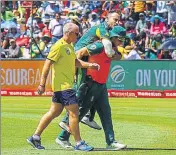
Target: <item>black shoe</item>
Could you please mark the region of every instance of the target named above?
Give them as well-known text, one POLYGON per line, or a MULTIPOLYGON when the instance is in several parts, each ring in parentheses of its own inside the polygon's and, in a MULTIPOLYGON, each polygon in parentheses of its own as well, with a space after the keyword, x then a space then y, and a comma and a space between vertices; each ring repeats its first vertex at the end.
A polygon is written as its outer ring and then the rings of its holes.
POLYGON ((41 147, 41 140, 34 140, 34 138, 33 137, 29 137, 27 140, 28 143, 36 149, 40 150, 44 150, 45 149, 42 145, 41 147))

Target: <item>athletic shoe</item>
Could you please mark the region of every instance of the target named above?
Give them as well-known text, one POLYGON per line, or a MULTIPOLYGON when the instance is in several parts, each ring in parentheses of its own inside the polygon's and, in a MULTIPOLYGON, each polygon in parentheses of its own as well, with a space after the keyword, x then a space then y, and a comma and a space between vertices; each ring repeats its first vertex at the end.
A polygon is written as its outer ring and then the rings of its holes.
POLYGON ((73 147, 69 141, 63 141, 58 138, 56 138, 55 142, 59 145, 63 147, 64 148, 69 149, 73 148, 73 147))
POLYGON ((101 130, 102 128, 93 120, 94 121, 90 121, 88 117, 87 118, 86 116, 82 118, 81 122, 86 125, 87 125, 92 128, 94 129, 101 130))
POLYGON ((69 125, 64 122, 60 122, 59 125, 60 127, 70 133, 71 133, 70 128, 71 127, 67 126, 69 125))
POLYGON ((115 141, 109 145, 106 146, 106 149, 111 150, 119 150, 123 149, 127 147, 127 145, 118 143, 118 142, 115 141))
POLYGON ((81 141, 80 144, 78 144, 73 148, 77 151, 90 151, 94 149, 93 147, 88 145, 88 144, 85 143, 85 141, 81 141))
POLYGON ((29 137, 27 140, 28 143, 36 149, 40 150, 44 150, 45 149, 42 145, 41 147, 41 140, 34 140, 34 138, 33 137, 29 137))

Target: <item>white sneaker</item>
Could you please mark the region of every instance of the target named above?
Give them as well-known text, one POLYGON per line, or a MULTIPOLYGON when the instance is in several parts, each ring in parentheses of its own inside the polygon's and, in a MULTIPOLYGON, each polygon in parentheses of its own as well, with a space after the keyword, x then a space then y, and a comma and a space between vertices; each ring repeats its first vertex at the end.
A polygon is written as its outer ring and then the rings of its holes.
POLYGON ((118 143, 118 142, 115 141, 109 145, 106 146, 106 149, 111 150, 119 150, 123 149, 127 147, 127 145, 118 143))
POLYGON ((92 128, 99 130, 103 129, 93 120, 94 121, 90 121, 88 117, 87 118, 86 116, 82 118, 81 122, 86 125, 87 125, 92 128))
POLYGON ((60 122, 59 125, 60 127, 70 133, 71 133, 70 128, 66 123, 62 122, 60 122))
POLYGON ((73 147, 69 141, 62 141, 58 138, 56 138, 55 142, 59 145, 63 147, 64 148, 69 149, 73 149, 73 147))

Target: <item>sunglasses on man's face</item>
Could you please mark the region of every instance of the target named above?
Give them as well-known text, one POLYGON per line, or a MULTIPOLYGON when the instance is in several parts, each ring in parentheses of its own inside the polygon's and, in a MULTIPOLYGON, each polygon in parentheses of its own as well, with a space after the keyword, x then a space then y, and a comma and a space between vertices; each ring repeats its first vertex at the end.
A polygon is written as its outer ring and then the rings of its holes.
POLYGON ((78 37, 79 36, 79 32, 73 32, 72 30, 72 34, 73 33, 78 37))

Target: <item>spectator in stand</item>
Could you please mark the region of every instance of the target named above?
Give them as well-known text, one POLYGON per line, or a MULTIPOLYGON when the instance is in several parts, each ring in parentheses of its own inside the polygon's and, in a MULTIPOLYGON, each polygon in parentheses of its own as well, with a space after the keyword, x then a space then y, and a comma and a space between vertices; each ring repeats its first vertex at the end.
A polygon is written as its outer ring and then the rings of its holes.
POLYGON ((7 11, 7 10, 6 6, 2 6, 1 11, 1 20, 4 21, 9 21, 13 19, 14 17, 14 15, 12 11, 7 11))
POLYGON ((136 34, 138 35, 146 29, 147 27, 145 19, 145 17, 144 13, 140 13, 139 16, 140 20, 137 22, 136 29, 136 34))
POLYGON ((50 34, 46 34, 42 37, 39 47, 40 49, 42 54, 43 54, 46 58, 48 54, 50 49, 50 44, 49 44, 51 40, 50 34))
POLYGON ((41 53, 42 55, 40 48, 40 39, 38 34, 34 34, 33 36, 35 41, 32 45, 30 55, 31 53, 31 58, 42 58, 42 57, 41 53))
POLYGON ((82 16, 82 7, 80 7, 76 10, 75 15, 79 18, 83 17, 82 16))
POLYGON ((145 47, 148 48, 150 44, 150 32, 151 26, 151 22, 149 17, 147 17, 146 20, 146 28, 144 28, 144 32, 146 33, 146 39, 145 44, 146 42, 145 47))
POLYGON ((171 27, 169 31, 170 36, 174 38, 176 38, 176 21, 174 22, 173 22, 171 27))
POLYGON ((19 38, 21 34, 19 33, 21 32, 18 32, 16 27, 11 27, 11 29, 10 27, 6 36, 5 35, 5 40, 3 42, 2 48, 5 49, 9 46, 9 39, 15 39, 19 38))
POLYGON ((166 3, 168 7, 168 25, 171 25, 172 22, 176 21, 176 1, 171 1, 167 3, 166 3))
POLYGON ((83 34, 90 28, 90 24, 88 20, 88 16, 87 15, 83 15, 81 21, 81 25, 83 33, 83 34))
POLYGON ((165 24, 161 21, 161 17, 157 15, 156 15, 152 18, 154 18, 154 20, 151 26, 150 33, 151 35, 164 34, 168 31, 167 30, 165 24))
MULTIPOLYGON (((31 36, 31 31, 32 29, 31 29, 31 26, 33 28, 33 31, 37 31, 40 28, 38 27, 37 19, 35 17, 38 16, 35 12, 33 15, 31 14, 31 16, 28 19, 26 24, 27 34, 28 36, 31 36), (32 21, 32 15, 34 17, 32 21)), ((31 12, 32 13, 32 12, 31 12)))
POLYGON ((113 1, 106 1, 103 3, 102 10, 106 10, 111 11, 113 6, 113 1))
POLYGON ((146 34, 145 32, 141 32, 140 35, 136 36, 134 40, 135 42, 135 49, 136 49, 138 53, 142 54, 145 53, 145 48, 146 34))
MULTIPOLYGON (((69 9, 71 10, 75 10, 79 8, 80 6, 79 2, 75 1, 71 1, 70 4, 69 9)), ((69 5, 65 6, 68 7, 68 6, 69 5)))
POLYGON ((130 10, 129 5, 127 8, 126 6, 123 10, 123 17, 126 21, 129 20, 130 17, 131 19, 130 14, 130 10))
POLYGON ((141 58, 141 57, 138 52, 138 50, 130 48, 132 47, 130 46, 126 46, 125 49, 125 53, 123 55, 124 59, 127 60, 140 60, 141 58))
POLYGON ((1 1, 2 7, 7 7, 12 10, 16 8, 17 7, 16 3, 17 4, 16 2, 18 1, 13 0, 15 1, 5 1, 3 0, 1 1))
POLYGON ((50 31, 52 35, 52 42, 53 44, 57 42, 61 37, 62 39, 63 33, 63 26, 65 22, 64 19, 61 18, 61 13, 55 13, 55 19, 51 20, 49 26, 50 31))
POLYGON ((75 15, 76 16, 72 16, 68 17, 70 18, 72 23, 76 24, 79 28, 79 35, 77 39, 79 39, 83 34, 82 27, 80 21, 82 19, 77 18, 79 17, 75 15))
POLYGON ((161 59, 172 59, 171 52, 168 50, 162 50, 161 53, 161 59))
POLYGON ((155 52, 151 49, 147 49, 146 48, 145 53, 144 59, 155 60, 157 59, 157 53, 155 52))
POLYGON ((125 26, 127 35, 129 38, 134 40, 134 38, 136 35, 135 26, 136 26, 134 22, 135 21, 127 20, 129 21, 125 22, 125 26))
POLYGON ((45 26, 42 31, 41 34, 41 36, 49 35, 51 39, 52 35, 49 28, 50 20, 48 19, 44 19, 44 21, 43 21, 45 26))
POLYGON ((17 10, 13 10, 13 14, 17 21, 20 22, 21 18, 20 20, 20 12, 17 10))
POLYGON ((160 16, 164 18, 166 16, 167 16, 168 9, 167 8, 166 1, 156 1, 156 13, 160 16))
POLYGON ((133 4, 132 8, 134 11, 135 12, 131 15, 133 15, 133 19, 136 21, 140 20, 139 19, 139 15, 140 13, 144 13, 145 9, 145 2, 143 1, 134 1, 133 4))
POLYGON ((90 18, 89 22, 91 27, 96 26, 100 24, 100 20, 97 14, 98 13, 92 12, 91 16, 90 14, 90 18))
POLYGON ((159 51, 158 51, 160 46, 162 43, 162 35, 160 34, 156 34, 158 35, 154 36, 154 40, 152 42, 151 48, 155 53, 159 53, 159 51))
POLYGON ((134 41, 127 36, 126 37, 124 43, 123 41, 123 46, 121 47, 125 48, 127 46, 133 48, 131 49, 135 48, 135 44, 134 41))
POLYGON ((8 57, 11 58, 19 58, 23 55, 22 54, 20 47, 16 45, 15 39, 10 39, 10 42, 9 53, 8 57))
POLYGON ((155 15, 154 5, 155 5, 153 0, 148 0, 150 1, 146 1, 146 4, 145 9, 147 10, 144 11, 146 15, 146 17, 149 17, 153 15, 154 13, 155 15))
POLYGON ((46 8, 44 12, 44 14, 48 14, 52 20, 53 19, 55 18, 55 14, 57 13, 61 13, 62 11, 62 9, 57 5, 56 7, 55 2, 56 1, 49 1, 48 0, 49 4, 46 8))

